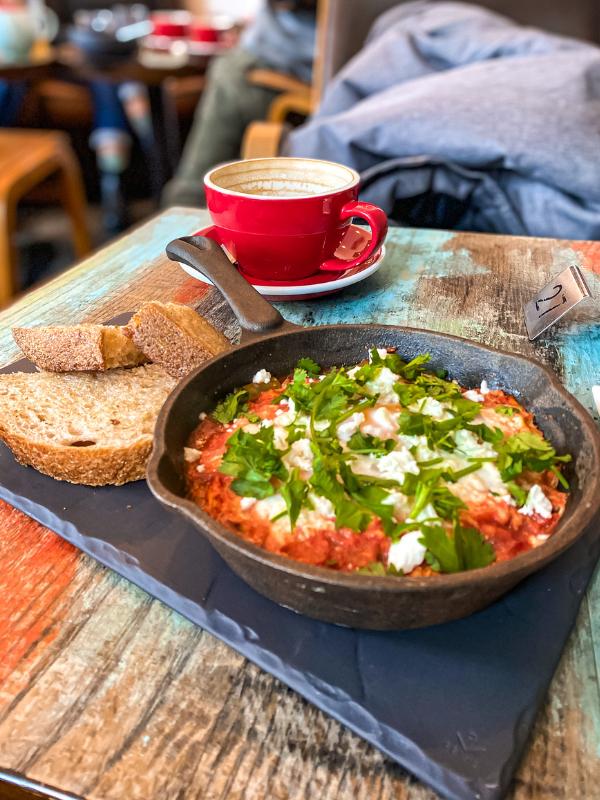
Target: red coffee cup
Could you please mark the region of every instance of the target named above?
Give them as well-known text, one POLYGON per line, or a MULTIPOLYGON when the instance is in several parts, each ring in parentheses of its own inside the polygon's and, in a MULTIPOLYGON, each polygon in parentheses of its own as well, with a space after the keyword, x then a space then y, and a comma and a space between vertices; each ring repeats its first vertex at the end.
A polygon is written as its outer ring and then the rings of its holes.
POLYGON ((207 173, 204 179, 208 209, 214 225, 214 236, 229 252, 246 275, 268 280, 295 281, 321 271, 341 271, 362 263, 381 247, 387 232, 387 218, 385 212, 374 205, 357 200, 359 174, 345 165, 314 159, 277 157, 233 162, 215 168, 207 173), (364 219, 371 228, 371 239, 356 258, 348 260, 337 258, 335 254, 353 217, 364 219))

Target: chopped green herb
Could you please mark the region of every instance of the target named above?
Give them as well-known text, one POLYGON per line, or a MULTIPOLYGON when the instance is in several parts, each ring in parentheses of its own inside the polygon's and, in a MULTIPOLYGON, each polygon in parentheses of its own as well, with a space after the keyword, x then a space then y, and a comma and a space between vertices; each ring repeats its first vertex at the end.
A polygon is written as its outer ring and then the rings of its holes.
POLYGON ((289 475, 288 479, 280 488, 280 492, 286 504, 287 512, 289 516, 292 530, 295 526, 301 509, 308 493, 308 483, 299 477, 299 471, 296 467, 289 475))
POLYGON ((352 436, 348 442, 348 447, 357 454, 372 454, 377 456, 384 455, 391 452, 396 447, 396 441, 392 439, 383 440, 377 437, 357 431, 352 436))
POLYGON ((498 466, 503 481, 510 481, 525 471, 542 472, 549 470, 557 471, 556 464, 571 461, 571 455, 558 456, 550 443, 537 434, 529 431, 524 431, 507 438, 500 442, 494 444, 498 454, 498 466))
POLYGON ((414 384, 397 382, 399 383, 394 384, 394 390, 398 397, 402 406, 407 407, 418 401, 423 399, 427 396, 426 391, 422 386, 417 386, 414 384))
POLYGON ((260 429, 256 434, 249 434, 240 428, 234 432, 227 442, 227 450, 223 457, 220 467, 220 472, 234 477, 231 487, 238 495, 264 498, 272 495, 275 491, 272 481, 273 477, 284 481, 287 477, 287 470, 281 459, 281 453, 275 448, 273 427, 260 429))
POLYGON ((510 417, 514 416, 518 411, 515 407, 508 405, 498 405, 494 407, 495 413, 510 417))
POLYGON ((321 372, 321 367, 312 359, 308 357, 304 357, 299 360, 297 364, 297 368, 305 370, 307 374, 313 377, 319 375, 321 372))
POLYGON ((526 502, 528 493, 520 486, 516 482, 512 481, 509 481, 505 483, 510 494, 514 499, 519 507, 523 506, 526 502))
POLYGON ((495 553, 493 548, 476 529, 463 527, 455 521, 452 534, 448 534, 442 526, 423 526, 420 540, 427 549, 427 560, 434 570, 446 573, 451 573, 483 567, 488 565, 495 560, 495 553))
POLYGON ((246 389, 240 389, 229 394, 217 405, 212 413, 212 417, 217 421, 223 424, 226 424, 232 421, 246 410, 249 393, 246 389))

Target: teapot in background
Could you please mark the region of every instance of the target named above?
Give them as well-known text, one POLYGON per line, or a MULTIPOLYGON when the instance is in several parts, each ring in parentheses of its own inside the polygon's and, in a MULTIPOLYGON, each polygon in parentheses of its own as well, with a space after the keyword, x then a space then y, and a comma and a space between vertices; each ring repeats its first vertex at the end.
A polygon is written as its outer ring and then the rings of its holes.
POLYGON ((17 63, 26 60, 34 43, 38 41, 50 41, 58 34, 59 20, 55 13, 44 5, 43 0, 30 0, 26 3, 14 2, 7 0, 0 0, 0 62, 17 63))

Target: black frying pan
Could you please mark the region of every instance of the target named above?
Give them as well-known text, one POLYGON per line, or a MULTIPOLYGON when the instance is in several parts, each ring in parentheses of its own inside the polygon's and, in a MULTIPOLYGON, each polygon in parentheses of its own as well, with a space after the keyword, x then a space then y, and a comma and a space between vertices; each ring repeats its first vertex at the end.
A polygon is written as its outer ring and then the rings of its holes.
POLYGON ((528 575, 546 565, 577 540, 600 507, 600 434, 586 410, 565 390, 551 371, 531 359, 499 351, 453 336, 397 326, 369 325, 337 325, 303 328, 287 322, 236 270, 216 243, 201 236, 175 240, 166 248, 169 258, 189 265, 210 279, 226 297, 243 329, 240 345, 204 364, 181 381, 165 404, 158 419, 148 475, 149 488, 161 502, 185 515, 198 527, 233 570, 259 592, 282 605, 315 618, 354 627, 386 629, 421 627, 467 616, 494 601, 528 575), (211 411, 219 398, 250 381, 256 370, 263 367, 280 378, 290 373, 300 357, 309 356, 325 367, 355 364, 365 359, 370 348, 392 346, 407 360, 422 352, 430 352, 433 368, 444 368, 463 385, 475 386, 485 377, 491 386, 512 393, 534 413, 539 426, 560 454, 568 452, 574 456, 567 472, 573 492, 558 529, 546 543, 510 561, 467 572, 426 578, 375 577, 310 566, 268 552, 231 533, 185 497, 183 448, 202 411, 211 411))

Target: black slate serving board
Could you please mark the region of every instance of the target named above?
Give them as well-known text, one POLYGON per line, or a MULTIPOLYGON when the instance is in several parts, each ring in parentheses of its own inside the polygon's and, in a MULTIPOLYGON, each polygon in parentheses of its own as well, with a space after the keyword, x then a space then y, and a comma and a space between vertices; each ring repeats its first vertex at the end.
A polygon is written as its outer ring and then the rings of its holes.
MULTIPOLYGON (((143 481, 121 487, 90 488, 59 482, 16 463, 7 448, 0 444, 0 497, 51 529, 82 550, 209 631, 344 724, 448 798, 497 800, 506 793, 538 710, 577 615, 578 608, 600 553, 599 521, 564 555, 492 606, 467 619, 422 630, 398 632, 359 631, 310 620, 274 604, 249 588, 229 569, 196 529, 176 514, 165 510, 153 497, 143 481)), ((33 369, 26 360, 11 365, 1 372, 33 369)))

